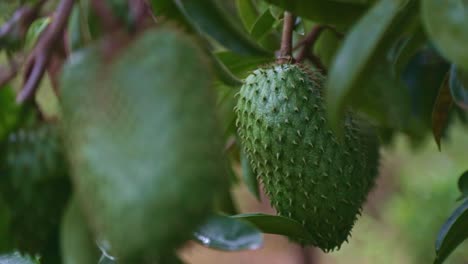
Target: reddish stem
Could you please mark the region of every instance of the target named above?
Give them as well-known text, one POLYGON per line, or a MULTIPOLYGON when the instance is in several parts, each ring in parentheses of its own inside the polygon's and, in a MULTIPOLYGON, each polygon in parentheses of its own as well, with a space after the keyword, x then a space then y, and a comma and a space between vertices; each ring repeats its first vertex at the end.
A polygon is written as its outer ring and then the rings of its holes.
POLYGON ((61 0, 51 24, 49 26, 39 40, 31 55, 29 62, 30 67, 27 71, 25 81, 23 88, 17 97, 17 102, 21 103, 33 97, 51 59, 55 48, 60 41, 66 26, 75 0, 61 0))

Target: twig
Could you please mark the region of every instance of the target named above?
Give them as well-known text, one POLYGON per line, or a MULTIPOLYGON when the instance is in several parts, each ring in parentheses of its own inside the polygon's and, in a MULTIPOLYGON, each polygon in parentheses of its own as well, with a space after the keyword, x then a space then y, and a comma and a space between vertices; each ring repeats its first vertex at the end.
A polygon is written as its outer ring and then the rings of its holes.
POLYGON ((298 62, 301 62, 308 55, 310 50, 314 45, 320 35, 326 27, 321 25, 314 27, 310 33, 297 45, 299 45, 303 46, 296 58, 298 62))
POLYGON ((60 41, 66 26, 75 0, 61 0, 61 1, 55 13, 54 18, 49 26, 39 40, 31 55, 31 56, 27 64, 25 79, 25 83, 22 90, 17 97, 17 102, 21 103, 32 97, 36 90, 44 74, 48 64, 50 61, 55 47, 60 41))
POLYGON ((288 62, 292 60, 292 37, 294 25, 294 17, 291 13, 286 11, 284 14, 283 30, 282 32, 281 45, 279 53, 277 60, 278 63, 283 63, 288 62))
POLYGON ((0 39, 7 37, 11 34, 17 34, 17 38, 24 38, 25 35, 29 27, 34 21, 38 16, 40 10, 47 0, 42 0, 38 2, 32 7, 26 6, 22 7, 15 11, 11 19, 4 24, 0 29, 0 39))

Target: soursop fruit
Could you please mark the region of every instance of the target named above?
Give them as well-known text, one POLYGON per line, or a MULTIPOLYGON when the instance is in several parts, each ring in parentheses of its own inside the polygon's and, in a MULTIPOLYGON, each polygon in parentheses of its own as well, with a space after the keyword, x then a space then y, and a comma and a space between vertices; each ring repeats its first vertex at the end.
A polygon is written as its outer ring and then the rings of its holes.
POLYGON ((58 226, 69 196, 71 192, 71 186, 68 174, 68 166, 64 155, 63 146, 55 124, 37 123, 33 125, 27 125, 9 133, 1 147, 2 151, 0 155, 0 193, 10 213, 7 238, 11 239, 12 247, 31 254, 39 254, 50 263, 55 256, 50 255, 58 245, 58 226))
POLYGON ((297 241, 303 244, 312 244, 327 252, 340 247, 342 243, 346 241, 369 192, 373 186, 377 175, 378 157, 378 141, 370 126, 348 113, 344 125, 344 139, 339 141, 328 127, 321 89, 325 78, 320 73, 307 70, 297 64, 283 64, 255 70, 246 80, 239 93, 238 104, 236 105, 238 133, 247 156, 255 173, 263 182, 265 190, 278 214, 295 220, 302 224, 311 234, 310 239, 297 241))
POLYGON ((63 128, 68 156, 72 167, 72 176, 79 204, 83 210, 86 220, 98 240, 110 245, 110 253, 125 263, 146 255, 163 257, 190 238, 193 230, 205 220, 213 208, 215 198, 227 188, 225 160, 222 153, 222 139, 214 109, 215 103, 211 90, 212 76, 202 50, 189 37, 165 26, 155 29, 147 30, 110 58, 104 58, 105 45, 92 46, 76 54, 65 67, 61 80, 62 90, 63 128))

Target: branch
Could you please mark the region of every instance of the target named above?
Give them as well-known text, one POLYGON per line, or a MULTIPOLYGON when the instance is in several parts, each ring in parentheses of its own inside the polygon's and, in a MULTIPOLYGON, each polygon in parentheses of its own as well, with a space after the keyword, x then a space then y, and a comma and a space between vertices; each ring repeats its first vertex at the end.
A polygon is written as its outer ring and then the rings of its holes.
POLYGON ((51 23, 39 40, 31 55, 31 56, 27 64, 25 79, 25 83, 22 90, 17 97, 17 102, 21 103, 31 98, 34 94, 44 74, 48 64, 49 63, 57 45, 59 45, 70 15, 75 0, 61 0, 61 1, 54 15, 55 16, 51 23))
POLYGON ((284 14, 284 18, 283 29, 282 34, 281 45, 279 53, 277 60, 278 63, 283 63, 291 61, 292 57, 292 37, 294 25, 294 20, 295 20, 294 16, 290 13, 286 11, 284 14))
POLYGON ((22 7, 15 11, 15 12, 9 21, 6 22, 0 29, 0 39, 5 38, 12 37, 11 34, 16 34, 16 36, 12 36, 19 39, 23 39, 29 27, 34 21, 38 17, 39 11, 44 4, 48 0, 41 0, 32 7, 26 6, 22 7))
POLYGON ((314 27, 310 33, 297 45, 302 47, 296 59, 297 59, 298 62, 304 61, 302 60, 308 55, 309 51, 314 45, 320 35, 326 27, 321 25, 317 25, 319 26, 314 27))

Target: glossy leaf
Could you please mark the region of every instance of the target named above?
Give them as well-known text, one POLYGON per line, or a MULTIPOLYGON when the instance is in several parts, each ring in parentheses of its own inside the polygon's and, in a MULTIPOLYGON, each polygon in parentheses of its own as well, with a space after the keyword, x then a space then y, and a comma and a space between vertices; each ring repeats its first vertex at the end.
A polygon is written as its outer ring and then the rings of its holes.
POLYGON ((453 64, 450 70, 450 74, 449 85, 451 94, 455 103, 460 107, 468 111, 468 71, 463 71, 453 64))
POLYGON ((447 125, 449 118, 451 108, 453 101, 450 92, 448 80, 449 80, 449 74, 447 73, 442 83, 440 88, 433 108, 432 117, 432 129, 433 135, 439 149, 440 151, 441 147, 440 142, 443 132, 447 125))
POLYGON ((268 2, 291 12, 296 15, 306 18, 319 23, 343 26, 348 26, 352 24, 366 11, 367 7, 350 3, 337 2, 326 0, 298 0, 294 1, 288 0, 265 0, 268 2))
POLYGON ((17 252, 10 254, 0 255, 0 263, 3 264, 38 264, 40 263, 38 259, 34 259, 28 256, 23 256, 18 252, 17 252))
POLYGON ((365 77, 366 70, 374 66, 371 62, 373 58, 378 52, 380 46, 385 42, 385 36, 393 22, 395 21, 400 9, 404 5, 404 1, 388 0, 382 0, 373 6, 371 10, 354 26, 348 34, 336 56, 330 71, 327 88, 327 106, 330 123, 336 131, 340 131, 339 121, 342 117, 346 100, 356 88, 359 88, 360 80, 365 77))
POLYGON ((421 2, 422 16, 425 27, 431 39, 443 55, 455 64, 458 65, 466 71, 468 71, 468 50, 466 46, 468 42, 468 2, 465 0, 422 0, 421 2))
POLYGON ((236 0, 236 5, 238 13, 241 19, 246 30, 250 32, 257 19, 258 15, 258 13, 254 4, 253 4, 252 0, 236 0))
POLYGON ((232 52, 226 51, 216 52, 216 55, 221 61, 232 73, 241 78, 246 77, 249 73, 251 71, 261 66, 274 61, 274 56, 268 57, 261 57, 241 56, 232 52))
POLYGON ((459 200, 463 199, 468 198, 468 170, 461 175, 458 181, 458 186, 460 193, 461 191, 461 196, 457 199, 459 200))
POLYGON ((206 223, 201 226, 198 230, 194 232, 194 239, 198 242, 205 246, 215 249, 227 251, 254 250, 260 248, 263 244, 263 237, 260 231, 249 223, 226 216, 220 215, 213 215, 208 219, 206 223))
POLYGON ((242 175, 244 182, 248 189, 256 198, 256 199, 260 201, 260 192, 258 180, 256 176, 253 172, 249 162, 246 155, 242 152, 240 162, 241 160, 242 175))
POLYGON ((262 39, 265 35, 271 31, 276 21, 276 19, 272 14, 270 10, 271 9, 267 9, 255 22, 251 30, 251 35, 254 39, 258 40, 262 39))
POLYGON ((209 57, 214 68, 214 71, 218 79, 225 84, 229 86, 238 86, 242 85, 242 81, 235 76, 215 55, 213 53, 209 52, 209 57))
POLYGON ((265 56, 269 55, 269 52, 260 47, 253 41, 239 28, 233 23, 225 12, 218 6, 214 0, 202 0, 198 1, 184 0, 174 0, 182 14, 184 14, 188 21, 196 28, 198 32, 207 34, 216 40, 222 45, 236 53, 244 55, 259 56, 265 56))
POLYGON ((438 264, 443 263, 446 258, 450 255, 455 248, 461 244, 464 240, 468 238, 468 199, 464 199, 466 200, 456 209, 445 223, 439 232, 436 242, 436 258, 433 264, 438 264))
POLYGON ((247 214, 242 214, 231 216, 233 218, 241 219, 249 222, 265 233, 281 235, 293 238, 305 238, 310 237, 309 232, 298 222, 289 218, 281 216, 271 215, 259 213, 249 213, 247 214))

